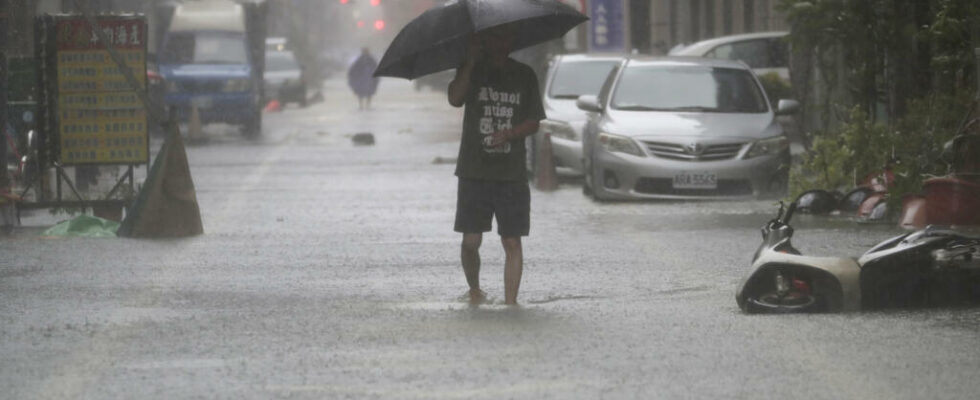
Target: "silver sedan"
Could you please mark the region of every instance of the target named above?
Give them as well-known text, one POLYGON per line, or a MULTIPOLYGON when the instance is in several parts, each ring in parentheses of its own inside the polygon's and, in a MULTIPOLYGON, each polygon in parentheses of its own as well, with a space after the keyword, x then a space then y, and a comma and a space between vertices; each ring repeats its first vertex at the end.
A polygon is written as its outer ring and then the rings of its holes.
POLYGON ((790 159, 789 141, 774 116, 792 112, 799 106, 794 100, 781 100, 778 111, 772 110, 765 93, 749 67, 740 62, 683 57, 640 57, 627 60, 610 77, 597 96, 580 96, 576 105, 590 114, 583 135, 584 164, 586 171, 585 192, 598 200, 654 198, 667 199, 686 199, 780 195, 785 192, 790 159))
POLYGON ((581 133, 586 121, 586 114, 576 107, 576 100, 580 95, 596 95, 612 69, 623 61, 623 56, 604 54, 565 54, 556 56, 551 60, 544 88, 542 102, 548 119, 542 121, 539 134, 530 136, 533 140, 530 149, 529 171, 533 171, 536 166, 535 152, 544 133, 550 134, 554 163, 562 173, 577 175, 582 174, 582 146, 581 133))

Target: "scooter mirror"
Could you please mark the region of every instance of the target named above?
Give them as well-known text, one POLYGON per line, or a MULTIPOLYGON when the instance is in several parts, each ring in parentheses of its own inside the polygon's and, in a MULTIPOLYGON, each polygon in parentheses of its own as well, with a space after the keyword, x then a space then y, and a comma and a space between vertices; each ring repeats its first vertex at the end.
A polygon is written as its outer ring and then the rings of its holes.
POLYGON ((795 202, 791 202, 787 210, 785 218, 783 221, 784 224, 789 224, 793 215, 797 208, 797 203, 795 202))

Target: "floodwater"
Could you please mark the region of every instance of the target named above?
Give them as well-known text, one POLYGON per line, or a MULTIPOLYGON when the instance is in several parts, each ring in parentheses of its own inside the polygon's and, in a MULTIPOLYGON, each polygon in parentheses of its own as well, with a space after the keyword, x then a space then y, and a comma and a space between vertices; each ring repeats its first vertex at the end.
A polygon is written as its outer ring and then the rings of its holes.
MULTIPOLYGON (((0 385, 6 398, 287 398, 472 399, 797 398, 974 398, 980 386, 978 309, 907 310, 827 315, 752 316, 741 313, 734 302, 735 286, 761 239, 758 228, 777 211, 772 201, 595 203, 582 196, 575 180, 567 180, 555 192, 532 191, 532 232, 524 241, 525 268, 518 308, 501 305, 503 252, 495 234, 486 234, 481 250, 483 287, 491 303, 474 307, 457 299, 467 290, 459 264, 459 235, 451 231, 456 190, 452 164, 432 161, 455 157, 461 113, 436 92, 415 92, 407 81, 383 80, 373 110, 361 112, 339 79, 326 82, 326 102, 266 115, 263 139, 248 142, 229 129, 209 127, 207 140, 194 141, 187 149, 206 231, 202 237, 164 240, 38 238, 40 227, 62 218, 41 212, 25 217, 26 227, 0 239, 0 385), (375 146, 354 146, 349 139, 357 132, 373 132, 375 146)), ((799 216, 794 244, 806 254, 853 256, 900 231, 890 226, 857 224, 846 219, 799 216)))

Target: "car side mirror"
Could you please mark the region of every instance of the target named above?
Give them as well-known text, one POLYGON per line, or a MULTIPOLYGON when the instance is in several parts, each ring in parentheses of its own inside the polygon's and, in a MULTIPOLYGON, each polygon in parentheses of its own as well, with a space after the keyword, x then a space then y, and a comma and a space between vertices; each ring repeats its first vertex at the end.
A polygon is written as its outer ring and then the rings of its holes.
POLYGON ((576 102, 576 106, 583 111, 599 113, 603 111, 602 107, 599 103, 597 96, 593 95, 582 95, 577 98, 576 102))
POLYGON ((776 115, 785 115, 792 114, 798 111, 800 106, 799 102, 795 100, 789 99, 780 99, 777 106, 776 115))

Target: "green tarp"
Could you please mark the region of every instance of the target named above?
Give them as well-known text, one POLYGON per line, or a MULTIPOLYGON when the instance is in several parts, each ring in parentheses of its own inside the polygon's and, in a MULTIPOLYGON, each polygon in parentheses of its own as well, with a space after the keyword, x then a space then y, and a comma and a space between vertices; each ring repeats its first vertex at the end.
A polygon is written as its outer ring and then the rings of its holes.
POLYGON ((85 215, 80 216, 58 224, 46 230, 41 234, 42 236, 69 237, 117 237, 116 232, 120 225, 119 223, 101 218, 85 215))

